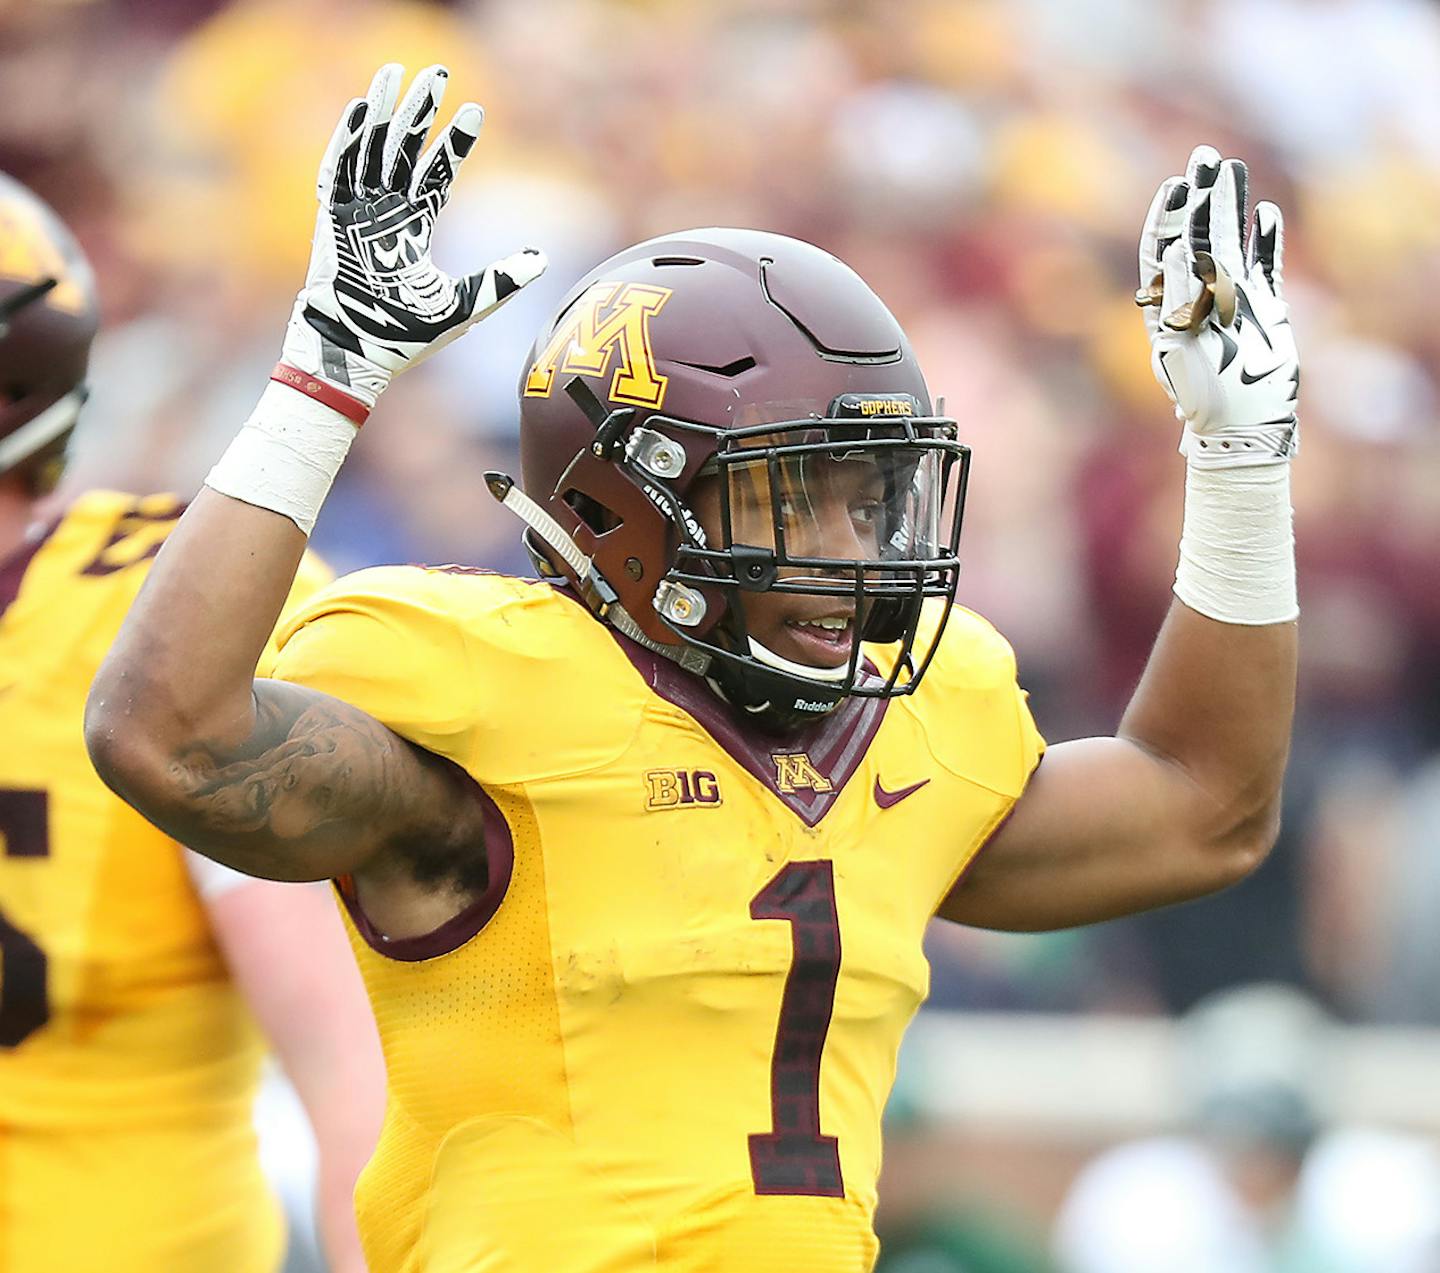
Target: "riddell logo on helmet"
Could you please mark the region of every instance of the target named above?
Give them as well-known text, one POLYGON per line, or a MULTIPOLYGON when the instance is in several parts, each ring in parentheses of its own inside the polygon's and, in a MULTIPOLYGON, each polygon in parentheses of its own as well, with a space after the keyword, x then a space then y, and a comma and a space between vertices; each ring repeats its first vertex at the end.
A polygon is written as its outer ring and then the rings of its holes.
POLYGON ((666 494, 647 482, 643 487, 647 496, 667 518, 682 520, 687 530, 697 544, 703 547, 708 543, 705 532, 689 508, 682 504, 676 504, 666 494))
POLYGON ((818 713, 829 712, 836 704, 829 702, 817 702, 806 700, 802 698, 797 698, 794 703, 793 710, 818 713))
POLYGON ((555 387, 555 371, 601 377, 617 355, 619 362, 607 393, 610 400, 659 410, 663 403, 669 379, 658 372, 650 339, 649 319, 659 313, 672 293, 671 289, 640 283, 599 282, 590 287, 564 315, 526 377, 524 393, 526 397, 548 397, 555 387))

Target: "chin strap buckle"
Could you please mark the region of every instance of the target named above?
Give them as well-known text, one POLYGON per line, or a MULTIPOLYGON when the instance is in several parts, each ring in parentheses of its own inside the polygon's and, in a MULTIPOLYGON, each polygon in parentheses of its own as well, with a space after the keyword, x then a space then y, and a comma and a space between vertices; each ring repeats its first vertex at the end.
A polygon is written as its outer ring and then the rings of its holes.
MULTIPOLYGON (((620 602, 617 595, 604 576, 594 569, 593 560, 585 556, 573 539, 547 511, 524 493, 509 475, 491 470, 484 475, 488 489, 501 505, 519 517, 541 541, 556 552, 575 573, 582 600, 591 611, 633 641, 674 661, 685 670, 703 676, 712 662, 708 654, 687 645, 666 645, 655 641, 646 635, 620 602)), ((703 615, 705 605, 703 597, 694 593, 698 608, 692 623, 698 623, 703 615)))

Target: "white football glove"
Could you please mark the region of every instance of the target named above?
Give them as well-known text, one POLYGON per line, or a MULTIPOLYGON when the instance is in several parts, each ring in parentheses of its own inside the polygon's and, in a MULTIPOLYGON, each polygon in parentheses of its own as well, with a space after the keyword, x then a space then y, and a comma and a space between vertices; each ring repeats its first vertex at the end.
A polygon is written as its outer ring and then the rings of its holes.
POLYGON ((1214 148, 1202 145, 1193 150, 1185 176, 1164 181, 1150 206, 1139 248, 1140 289, 1137 295, 1152 342, 1152 368, 1185 424, 1180 449, 1191 464, 1208 467, 1285 463, 1297 450, 1298 356, 1282 291, 1283 223, 1279 207, 1266 201, 1256 205, 1246 244, 1248 171, 1242 161, 1222 158, 1214 148), (1202 276, 1215 277, 1220 275, 1209 295, 1202 276), (1203 313, 1203 320, 1194 325, 1187 320, 1203 313))
MULTIPOLYGON (((437 269, 431 258, 431 235, 459 166, 476 141, 484 113, 467 101, 428 151, 420 154, 449 79, 447 70, 438 64, 419 73, 397 111, 403 67, 389 63, 376 73, 366 97, 348 104, 324 154, 317 182, 319 207, 308 275, 293 309, 275 378, 302 387, 284 364, 359 402, 357 422, 370 409, 393 375, 433 354, 490 313, 545 270, 546 258, 531 247, 457 280, 437 269)), ((304 391, 336 401, 312 384, 304 391)))

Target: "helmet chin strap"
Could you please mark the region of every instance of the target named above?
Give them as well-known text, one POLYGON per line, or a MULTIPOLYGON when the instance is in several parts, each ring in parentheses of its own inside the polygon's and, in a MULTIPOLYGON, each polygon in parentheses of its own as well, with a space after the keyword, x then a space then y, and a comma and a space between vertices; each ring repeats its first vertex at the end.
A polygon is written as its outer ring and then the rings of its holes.
POLYGON ((0 441, 0 474, 5 473, 59 439, 74 427, 86 397, 86 389, 80 388, 70 392, 0 441))
POLYGON ((769 649, 752 636, 748 640, 751 654, 759 661, 777 670, 793 676, 820 681, 832 684, 843 682, 847 678, 849 671, 848 664, 843 664, 833 668, 816 667, 789 660, 769 649))
MULTIPOLYGON (((492 472, 486 474, 488 489, 500 503, 524 521, 546 545, 553 549, 574 572, 583 591, 598 604, 600 616, 633 641, 676 662, 684 669, 702 676, 708 672, 711 661, 709 656, 686 645, 667 645, 655 641, 643 632, 572 537, 543 507, 526 495, 508 475, 492 472)), ((845 682, 849 671, 848 665, 829 668, 801 664, 776 653, 751 636, 748 640, 750 652, 759 662, 790 676, 833 684, 845 682)), ((749 710, 758 711, 769 709, 769 703, 749 710)), ((724 696, 718 684, 711 680, 711 685, 724 696)))
POLYGON ((751 637, 746 637, 752 662, 784 677, 784 681, 752 667, 747 676, 737 678, 733 666, 717 664, 713 675, 706 679, 713 691, 728 703, 764 723, 762 727, 771 732, 789 732, 815 722, 839 706, 846 696, 848 665, 837 668, 819 668, 794 662, 779 655, 751 637), (807 682, 815 687, 807 693, 802 687, 807 682), (805 711, 798 710, 800 701, 804 702, 805 711), (793 703, 791 709, 776 704, 793 703), (763 694, 763 701, 752 701, 763 694))
POLYGON ((543 507, 524 493, 509 475, 488 471, 485 476, 488 488, 497 501, 516 515, 549 547, 555 551, 575 574, 586 601, 602 618, 631 640, 679 664, 683 669, 704 676, 712 660, 705 653, 685 645, 665 645, 647 636, 620 602, 604 577, 594 569, 593 559, 585 555, 573 538, 543 507))
POLYGON ((487 487, 500 504, 519 517, 550 547, 555 550, 583 583, 593 576, 593 560, 586 556, 568 533, 544 508, 529 497, 508 475, 497 472, 487 472, 485 476, 487 487))

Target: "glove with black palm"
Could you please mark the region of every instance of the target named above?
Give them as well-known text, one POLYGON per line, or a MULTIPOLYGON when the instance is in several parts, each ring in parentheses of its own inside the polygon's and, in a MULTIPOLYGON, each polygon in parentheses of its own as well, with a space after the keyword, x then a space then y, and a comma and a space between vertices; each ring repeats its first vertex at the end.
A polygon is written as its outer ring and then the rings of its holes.
POLYGON ((324 154, 317 183, 320 204, 307 279, 293 306, 280 360, 259 403, 205 482, 222 495, 286 516, 308 536, 357 431, 394 375, 448 344, 543 272, 546 262, 539 250, 525 249, 466 277, 454 278, 437 269, 431 257, 431 236, 460 164, 475 144, 482 118, 479 106, 466 102, 427 152, 422 152, 449 74, 439 65, 421 72, 397 110, 402 69, 393 63, 378 71, 366 97, 348 104, 324 154))
POLYGON ((1137 294, 1151 338, 1153 371, 1186 425, 1179 449, 1193 465, 1204 468, 1284 463, 1297 451, 1299 362, 1282 288, 1283 222, 1279 208, 1269 201, 1257 204, 1247 226, 1247 169, 1242 161, 1222 158, 1214 148, 1202 145, 1193 150, 1185 175, 1164 181, 1151 204, 1139 248, 1140 289, 1137 294))
POLYGON ((466 102, 431 147, 421 154, 445 89, 449 72, 437 65, 420 72, 397 110, 403 68, 391 63, 377 73, 365 98, 353 100, 346 108, 326 150, 316 186, 320 204, 307 279, 295 302, 275 379, 311 395, 360 424, 394 375, 448 344, 544 271, 546 259, 530 247, 458 279, 438 269, 431 258, 431 236, 457 171, 477 139, 483 116, 478 105, 466 102))

